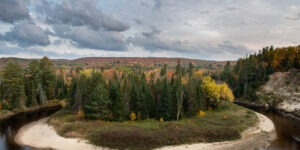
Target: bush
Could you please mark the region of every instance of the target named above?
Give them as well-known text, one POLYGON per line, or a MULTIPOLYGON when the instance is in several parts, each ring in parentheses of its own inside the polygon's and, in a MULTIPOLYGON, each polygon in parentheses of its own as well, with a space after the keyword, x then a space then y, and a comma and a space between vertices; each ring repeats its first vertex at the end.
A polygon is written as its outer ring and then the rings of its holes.
POLYGON ((136 115, 133 111, 130 115, 130 119, 131 121, 135 121, 136 119, 136 115))
POLYGON ((197 114, 198 117, 203 117, 207 114, 205 112, 200 110, 197 114))

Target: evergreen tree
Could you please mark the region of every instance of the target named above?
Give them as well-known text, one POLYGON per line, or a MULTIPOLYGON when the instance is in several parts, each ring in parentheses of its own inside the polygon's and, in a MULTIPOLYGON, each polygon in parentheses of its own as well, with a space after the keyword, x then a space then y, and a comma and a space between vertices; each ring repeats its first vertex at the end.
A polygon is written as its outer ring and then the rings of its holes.
POLYGON ((40 61, 40 67, 42 83, 42 88, 45 89, 48 100, 51 99, 53 99, 55 95, 55 79, 56 81, 55 72, 53 68, 52 69, 53 64, 49 59, 49 58, 45 56, 40 61))
POLYGON ((163 118, 165 120, 170 120, 170 107, 169 90, 167 81, 166 77, 163 81, 163 87, 161 93, 159 105, 158 116, 156 117, 160 118, 163 118))
POLYGON ((4 69, 2 75, 1 73, 2 83, 2 100, 7 101, 12 107, 13 108, 24 108, 25 106, 25 101, 26 99, 24 87, 25 86, 24 79, 24 74, 23 70, 18 64, 10 62, 4 69))
POLYGON ((197 94, 195 82, 192 78, 189 78, 189 80, 186 86, 186 95, 188 108, 187 108, 186 112, 189 117, 195 116, 195 115, 200 109, 200 102, 197 98, 196 95, 197 97, 196 93, 197 94))
POLYGON ((61 74, 60 74, 56 77, 56 81, 55 96, 56 98, 61 99, 65 98, 67 90, 66 92, 66 86, 63 75, 61 74))
POLYGON ((133 80, 131 84, 132 84, 130 95, 130 111, 136 113, 134 114, 138 114, 142 113, 140 111, 140 99, 137 87, 136 88, 136 84, 134 80, 133 80))
POLYGON ((89 96, 88 100, 85 104, 84 106, 84 110, 86 118, 91 119, 101 119, 105 120, 110 119, 110 116, 109 116, 111 113, 108 107, 110 104, 109 95, 107 91, 103 86, 102 84, 98 84, 92 91, 90 95, 89 96))
POLYGON ((116 120, 123 120, 125 117, 125 109, 124 105, 125 105, 123 98, 123 95, 121 89, 120 84, 116 78, 115 77, 113 82, 112 80, 110 84, 109 97, 111 101, 110 109, 113 115, 113 119, 116 120))

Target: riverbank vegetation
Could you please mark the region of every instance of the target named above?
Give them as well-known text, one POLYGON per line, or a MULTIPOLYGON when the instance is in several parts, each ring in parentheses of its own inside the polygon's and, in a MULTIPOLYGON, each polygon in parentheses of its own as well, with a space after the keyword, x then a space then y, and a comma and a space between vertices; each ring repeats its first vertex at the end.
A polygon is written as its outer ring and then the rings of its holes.
POLYGON ((195 117, 186 119, 182 119, 178 121, 159 121, 151 119, 135 121, 112 122, 100 120, 92 120, 88 121, 72 114, 71 110, 67 109, 64 109, 58 112, 49 120, 49 124, 53 126, 60 135, 66 137, 76 137, 88 139, 90 143, 100 146, 121 149, 150 149, 168 145, 173 145, 193 143, 204 142, 213 142, 237 139, 241 137, 241 132, 248 128, 253 126, 257 123, 258 119, 253 111, 244 108, 229 102, 224 101, 220 103, 218 107, 209 111, 205 111, 205 113, 201 115, 199 114, 195 117))
POLYGON ((57 77, 52 63, 47 57, 45 57, 39 61, 35 60, 31 61, 28 67, 22 68, 19 64, 11 62, 3 69, 1 70, 0 79, 1 83, 0 90, 0 112, 1 116, 9 115, 15 112, 25 111, 37 108, 39 106, 54 103, 58 104, 60 100, 53 100, 56 99, 63 99, 66 92, 66 87, 64 82, 61 82, 60 78, 57 77))
POLYGON ((286 71, 293 68, 300 69, 300 46, 289 47, 279 48, 274 49, 272 45, 271 47, 266 47, 260 50, 258 54, 252 54, 248 56, 237 61, 236 65, 232 66, 229 62, 225 65, 224 70, 220 75, 220 78, 224 81, 229 84, 236 98, 245 100, 256 101, 260 100, 257 94, 257 89, 269 80, 269 75, 275 72, 286 71))

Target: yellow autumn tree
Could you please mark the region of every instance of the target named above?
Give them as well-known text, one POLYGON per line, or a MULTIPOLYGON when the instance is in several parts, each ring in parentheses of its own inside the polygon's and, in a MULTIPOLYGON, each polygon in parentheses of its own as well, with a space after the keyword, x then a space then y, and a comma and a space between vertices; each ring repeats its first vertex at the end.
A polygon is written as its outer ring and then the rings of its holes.
POLYGON ((133 111, 130 115, 130 117, 131 121, 135 121, 136 119, 136 115, 133 111))
POLYGON ((222 83, 224 84, 218 85, 219 86, 220 94, 220 98, 223 100, 230 101, 228 102, 233 102, 234 98, 234 96, 231 90, 226 83, 222 83))
POLYGON ((205 93, 206 97, 209 101, 212 104, 216 106, 217 106, 221 99, 222 100, 227 100, 225 101, 233 102, 234 98, 234 96, 231 90, 226 83, 222 84, 216 84, 214 80, 209 76, 204 76, 206 77, 203 77, 202 87, 205 93))
POLYGON ((219 90, 220 91, 218 86, 213 79, 209 76, 204 76, 206 77, 203 77, 202 87, 205 93, 206 97, 209 101, 211 104, 216 105, 219 103, 220 99, 220 94, 219 90))

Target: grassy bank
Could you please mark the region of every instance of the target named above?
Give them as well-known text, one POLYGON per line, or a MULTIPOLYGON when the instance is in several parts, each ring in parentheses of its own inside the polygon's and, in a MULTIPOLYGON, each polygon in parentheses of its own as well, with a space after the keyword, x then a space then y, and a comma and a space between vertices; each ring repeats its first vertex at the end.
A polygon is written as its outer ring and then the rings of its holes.
POLYGON ((68 110, 64 109, 58 112, 49 120, 49 124, 53 125, 58 133, 62 136, 69 137, 78 137, 88 139, 90 143, 100 146, 121 149, 150 149, 168 145, 175 145, 191 143, 206 142, 212 142, 237 139, 242 135, 240 133, 249 127, 254 126, 258 120, 254 112, 234 104, 225 102, 227 103, 222 103, 218 109, 211 112, 206 112, 206 116, 187 119, 183 119, 179 121, 171 121, 161 122, 154 120, 135 121, 115 122, 99 121, 101 120, 91 121, 83 120, 71 114, 68 110))
POLYGON ((56 100, 54 101, 50 101, 47 103, 42 105, 31 107, 29 107, 22 109, 9 110, 3 109, 0 110, 0 122, 2 122, 12 117, 22 113, 29 113, 39 111, 45 109, 61 106, 59 105, 62 105, 60 101, 56 100))

